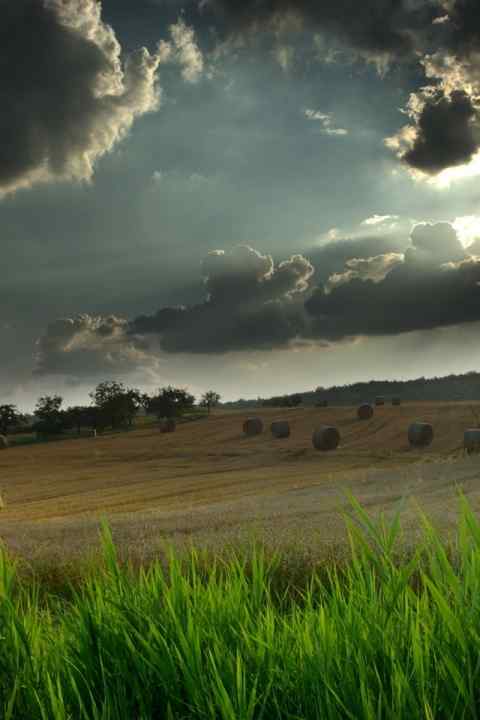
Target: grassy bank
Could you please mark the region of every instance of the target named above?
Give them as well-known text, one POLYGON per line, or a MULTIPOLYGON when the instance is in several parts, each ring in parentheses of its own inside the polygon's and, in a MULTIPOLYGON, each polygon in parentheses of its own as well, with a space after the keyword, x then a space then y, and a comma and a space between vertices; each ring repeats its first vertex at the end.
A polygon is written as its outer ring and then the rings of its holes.
POLYGON ((456 541, 447 549, 426 522, 421 545, 414 554, 398 555, 399 520, 373 525, 363 510, 356 506, 350 526, 352 550, 348 561, 301 574, 282 566, 282 558, 267 559, 260 549, 247 556, 207 562, 197 554, 136 570, 118 562, 108 531, 104 530, 102 567, 92 568, 74 589, 39 583, 25 577, 4 554, 0 554, 0 717, 63 720, 70 718, 144 720, 148 718, 218 718, 224 720, 246 720, 250 718, 475 718, 480 714, 480 523, 463 502, 456 541))

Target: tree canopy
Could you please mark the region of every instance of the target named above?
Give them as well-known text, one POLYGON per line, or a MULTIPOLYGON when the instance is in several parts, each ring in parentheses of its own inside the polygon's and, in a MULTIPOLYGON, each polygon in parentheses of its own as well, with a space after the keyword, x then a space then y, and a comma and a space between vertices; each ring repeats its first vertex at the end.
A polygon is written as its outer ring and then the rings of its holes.
POLYGON ((148 411, 154 413, 160 418, 175 418, 179 417, 188 411, 192 409, 195 403, 195 397, 183 388, 176 388, 172 386, 168 386, 158 390, 156 394, 151 397, 148 406, 148 411))

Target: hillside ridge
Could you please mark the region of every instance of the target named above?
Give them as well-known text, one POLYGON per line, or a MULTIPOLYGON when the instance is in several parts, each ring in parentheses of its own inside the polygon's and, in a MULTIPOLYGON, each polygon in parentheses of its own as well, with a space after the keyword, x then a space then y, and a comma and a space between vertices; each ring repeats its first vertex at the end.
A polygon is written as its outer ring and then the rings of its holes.
POLYGON ((314 390, 310 391, 293 393, 267 398, 259 398, 251 400, 240 399, 236 401, 224 403, 224 407, 236 408, 262 406, 272 407, 302 404, 308 406, 313 406, 320 402, 325 401, 333 405, 354 405, 361 402, 372 401, 378 396, 384 396, 388 402, 394 395, 400 397, 402 401, 423 402, 440 401, 444 402, 459 401, 480 401, 480 372, 471 371, 460 375, 451 374, 446 376, 429 378, 421 377, 409 380, 373 380, 327 387, 319 386, 314 390))

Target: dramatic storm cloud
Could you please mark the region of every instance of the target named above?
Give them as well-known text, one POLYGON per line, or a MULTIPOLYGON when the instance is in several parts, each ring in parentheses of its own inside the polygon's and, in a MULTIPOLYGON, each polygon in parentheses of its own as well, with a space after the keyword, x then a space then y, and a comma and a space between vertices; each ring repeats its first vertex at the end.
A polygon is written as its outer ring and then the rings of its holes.
POLYGON ((461 90, 453 91, 449 97, 441 90, 428 94, 417 109, 410 109, 410 115, 416 124, 415 128, 410 125, 399 139, 400 157, 411 167, 428 174, 435 174, 447 168, 468 163, 477 151, 479 144, 478 126, 478 112, 470 96, 461 90))
POLYGON ((154 315, 140 317, 131 323, 130 332, 138 335, 153 334, 159 338, 161 348, 167 352, 213 353, 251 349, 270 349, 286 345, 304 332, 303 297, 314 271, 310 262, 301 255, 295 255, 275 266, 271 256, 263 255, 249 247, 239 246, 228 252, 216 251, 209 254, 202 265, 208 297, 205 302, 191 307, 163 308, 154 315))
POLYGON ((147 386, 174 383, 217 389, 227 397, 273 394, 326 382, 346 382, 378 374, 395 376, 432 358, 435 372, 468 370, 480 349, 480 223, 477 186, 480 173, 480 3, 467 0, 200 0, 0 0, 1 86, 0 198, 2 269, 0 280, 0 392, 32 404, 40 393, 71 387, 75 402, 85 400, 93 381, 116 377, 147 386))
POLYGON ((406 250, 403 259, 387 256, 374 258, 352 268, 351 262, 347 264, 347 269, 325 288, 318 288, 306 304, 307 311, 316 319, 314 335, 335 341, 345 337, 377 335, 392 335, 415 330, 424 330, 480 320, 480 259, 464 250, 453 228, 447 222, 435 225, 423 224, 415 227, 411 236, 411 247, 406 250), (372 276, 372 264, 376 269, 381 265, 387 271, 382 278, 372 276))
POLYGON ((405 111, 411 122, 392 137, 387 139, 387 143, 408 166, 427 175, 434 175, 449 168, 468 164, 480 148, 480 15, 477 2, 473 0, 446 0, 443 4, 446 13, 439 24, 434 44, 424 50, 421 62, 427 81, 425 85, 411 94, 405 111))
MULTIPOLYGON (((348 259, 342 272, 333 273, 324 285, 311 292, 310 284, 315 269, 303 255, 295 255, 276 265, 271 257, 246 246, 238 246, 229 251, 212 251, 203 262, 204 285, 207 297, 203 303, 190 306, 164 307, 155 314, 139 316, 132 321, 117 317, 101 318, 85 315, 52 323, 38 344, 37 373, 71 375, 131 372, 137 368, 154 368, 158 355, 174 353, 214 354, 241 351, 269 350, 307 343, 324 343, 351 337, 370 335, 396 335, 408 331, 429 329, 480 320, 480 259, 463 248, 451 223, 417 224, 411 234, 411 242, 404 252, 390 252, 370 257, 348 259)), ((349 244, 350 250, 369 246, 361 241, 349 244)), ((340 254, 345 251, 341 243, 332 243, 340 254)))
POLYGON ((158 107, 159 95, 156 86, 156 73, 160 60, 160 53, 150 54, 144 47, 127 56, 122 64, 121 49, 114 32, 101 18, 101 4, 94 0, 4 0, 0 5, 0 93, 2 109, 0 119, 0 195, 41 182, 56 180, 88 180, 92 177, 95 161, 109 150, 127 133, 135 118, 158 107))
POLYGON ((438 53, 434 56, 428 57, 423 62, 427 76, 435 84, 430 84, 411 94, 406 110, 411 122, 386 141, 387 146, 391 147, 404 162, 413 169, 427 175, 435 175, 449 168, 468 164, 478 151, 480 144, 480 98, 479 67, 476 61, 473 65, 468 61, 462 63, 452 56, 438 53))
POLYGON ((85 314, 53 322, 38 342, 36 375, 63 374, 79 377, 96 375, 107 372, 116 375, 127 374, 142 368, 154 369, 159 352, 218 353, 252 348, 267 349, 285 346, 304 332, 303 298, 314 268, 302 255, 296 255, 275 266, 272 258, 247 247, 239 246, 228 252, 216 251, 209 254, 202 265, 207 297, 204 303, 189 307, 165 307, 152 316, 142 316, 131 322, 119 317, 93 317, 85 314))

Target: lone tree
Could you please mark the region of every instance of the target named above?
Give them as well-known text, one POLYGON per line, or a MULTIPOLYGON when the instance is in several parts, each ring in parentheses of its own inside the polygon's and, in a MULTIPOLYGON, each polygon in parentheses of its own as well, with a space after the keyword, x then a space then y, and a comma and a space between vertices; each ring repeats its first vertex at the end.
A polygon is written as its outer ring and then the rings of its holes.
POLYGON ((189 393, 186 389, 169 386, 158 390, 156 394, 149 399, 148 411, 154 413, 159 418, 175 418, 179 417, 189 410, 193 408, 195 401, 195 397, 189 393))
POLYGON ((7 435, 10 430, 21 423, 24 419, 24 416, 20 413, 15 405, 11 404, 0 405, 0 434, 7 435))
POLYGON ((207 408, 208 414, 210 414, 212 408, 218 405, 221 398, 220 394, 214 391, 206 391, 202 397, 200 405, 207 408))
POLYGON ((63 421, 61 407, 63 400, 62 396, 56 395, 50 396, 49 395, 40 397, 35 408, 35 414, 39 421, 35 427, 41 432, 52 434, 61 432, 63 428, 63 421))

